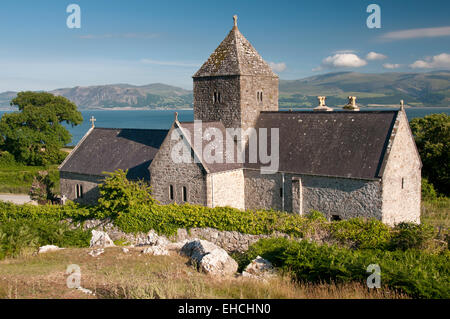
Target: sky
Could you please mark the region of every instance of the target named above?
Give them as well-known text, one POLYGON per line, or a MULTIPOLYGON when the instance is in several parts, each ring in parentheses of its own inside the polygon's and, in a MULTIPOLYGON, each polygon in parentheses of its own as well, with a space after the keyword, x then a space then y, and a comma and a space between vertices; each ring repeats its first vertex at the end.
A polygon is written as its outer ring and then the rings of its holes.
POLYGON ((166 1, 138 0, 117 1, 111 0, 33 0, 4 0, 0 5, 0 91, 47 90, 66 87, 126 83, 137 85, 164 83, 192 90, 192 76, 225 37, 233 25, 232 15, 238 15, 238 28, 282 79, 297 79, 330 72, 351 71, 370 73, 393 72, 425 72, 450 68, 450 1, 446 0, 387 0, 344 0, 284 1, 248 0, 206 1, 200 0, 166 1), (380 9, 380 28, 369 28, 366 21, 374 11, 366 12, 369 4, 377 4, 380 9), (66 12, 69 4, 77 4, 80 9, 80 28, 68 28, 67 20, 74 11, 66 12))

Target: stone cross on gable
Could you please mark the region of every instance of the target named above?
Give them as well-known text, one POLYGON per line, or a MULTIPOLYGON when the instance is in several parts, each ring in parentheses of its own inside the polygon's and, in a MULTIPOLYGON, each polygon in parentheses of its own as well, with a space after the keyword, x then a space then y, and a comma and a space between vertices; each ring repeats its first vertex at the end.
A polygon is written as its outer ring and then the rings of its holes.
POLYGON ((96 127, 95 126, 94 122, 97 120, 93 117, 95 116, 91 116, 90 122, 92 123, 92 127, 96 127))

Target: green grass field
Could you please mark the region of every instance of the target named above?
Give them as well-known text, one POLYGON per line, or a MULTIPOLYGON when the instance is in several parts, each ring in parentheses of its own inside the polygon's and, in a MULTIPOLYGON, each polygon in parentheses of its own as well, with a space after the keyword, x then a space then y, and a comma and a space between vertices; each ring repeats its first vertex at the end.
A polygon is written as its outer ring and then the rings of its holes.
POLYGON ((0 193, 28 194, 32 183, 35 176, 37 176, 39 171, 47 170, 52 177, 52 180, 57 181, 55 185, 55 192, 59 192, 59 172, 56 164, 49 167, 33 166, 28 166, 16 164, 12 165, 0 165, 0 193))

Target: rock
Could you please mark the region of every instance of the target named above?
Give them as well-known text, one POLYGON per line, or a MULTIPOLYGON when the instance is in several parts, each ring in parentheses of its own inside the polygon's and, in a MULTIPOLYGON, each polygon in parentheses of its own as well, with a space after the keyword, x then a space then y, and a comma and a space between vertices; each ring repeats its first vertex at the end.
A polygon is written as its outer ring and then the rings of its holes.
POLYGON ((129 249, 127 248, 122 248, 122 252, 124 253, 128 253, 129 251, 129 249))
POLYGON ((168 250, 172 250, 177 252, 179 253, 184 245, 188 242, 188 240, 184 240, 179 242, 174 243, 170 243, 166 245, 166 247, 168 250))
POLYGON ((200 270, 208 274, 216 276, 226 276, 234 274, 238 268, 238 264, 228 254, 225 250, 210 242, 203 240, 195 239, 188 242, 181 248, 181 254, 188 256, 193 263, 197 264, 200 270))
POLYGON ((157 245, 153 246, 151 246, 146 248, 141 252, 144 254, 149 254, 157 256, 164 255, 169 255, 169 251, 167 250, 165 246, 157 245))
POLYGON ((80 287, 77 288, 77 290, 79 290, 84 293, 87 294, 95 295, 92 290, 85 288, 84 288, 80 286, 80 287))
POLYGON ((92 257, 96 257, 104 253, 104 249, 102 248, 97 248, 99 249, 95 249, 89 252, 88 254, 92 256, 92 257))
POLYGON ((53 251, 57 251, 61 249, 65 249, 63 248, 59 248, 58 246, 52 245, 44 245, 46 246, 39 247, 38 253, 44 253, 53 251))
POLYGON ((115 245, 107 233, 102 231, 92 230, 92 237, 90 242, 90 246, 91 248, 98 247, 114 247, 115 245))
POLYGON ((137 244, 140 246, 154 246, 158 245, 160 246, 164 246, 170 243, 164 236, 160 236, 153 230, 151 230, 146 236, 144 239, 140 238, 137 244))
POLYGON ((242 276, 247 277, 258 278, 263 279, 271 277, 275 275, 273 264, 258 255, 245 269, 242 274, 242 276))

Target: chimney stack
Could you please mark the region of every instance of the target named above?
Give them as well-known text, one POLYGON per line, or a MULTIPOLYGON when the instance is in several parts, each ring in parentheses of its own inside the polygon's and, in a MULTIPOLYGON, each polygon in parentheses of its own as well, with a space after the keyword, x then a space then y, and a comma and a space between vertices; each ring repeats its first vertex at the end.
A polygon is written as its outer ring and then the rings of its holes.
POLYGON ((348 99, 349 100, 348 104, 343 107, 343 109, 347 110, 358 111, 360 110, 356 103, 356 96, 349 96, 348 99))
POLYGON ((319 102, 319 106, 318 106, 312 110, 316 111, 332 111, 333 109, 325 105, 326 96, 318 96, 317 98, 319 102))

